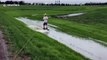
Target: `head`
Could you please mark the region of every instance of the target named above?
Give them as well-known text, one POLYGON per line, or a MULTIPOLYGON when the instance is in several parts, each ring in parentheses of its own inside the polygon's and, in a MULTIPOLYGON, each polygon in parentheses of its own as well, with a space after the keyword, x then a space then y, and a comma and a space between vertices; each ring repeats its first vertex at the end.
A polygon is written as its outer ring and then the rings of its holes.
POLYGON ((45 16, 47 16, 46 12, 44 15, 45 16))
POLYGON ((43 15, 46 16, 48 15, 43 15))

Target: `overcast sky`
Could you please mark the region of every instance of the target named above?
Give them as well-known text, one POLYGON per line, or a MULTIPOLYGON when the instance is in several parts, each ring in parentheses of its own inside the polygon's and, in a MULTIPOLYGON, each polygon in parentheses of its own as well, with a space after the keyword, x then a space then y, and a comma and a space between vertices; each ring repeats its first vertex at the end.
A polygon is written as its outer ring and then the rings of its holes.
MULTIPOLYGON (((107 0, 60 0, 62 4, 63 3, 72 3, 70 4, 75 3, 73 4, 77 3, 81 3, 92 2, 107 2, 107 0)), ((55 0, 23 0, 21 1, 31 2, 37 2, 42 3, 40 2, 47 3, 55 3, 55 0)), ((19 1, 21 0, 12 0, 15 1, 19 1)), ((0 0, 3 1, 7 1, 5 0, 0 0)))

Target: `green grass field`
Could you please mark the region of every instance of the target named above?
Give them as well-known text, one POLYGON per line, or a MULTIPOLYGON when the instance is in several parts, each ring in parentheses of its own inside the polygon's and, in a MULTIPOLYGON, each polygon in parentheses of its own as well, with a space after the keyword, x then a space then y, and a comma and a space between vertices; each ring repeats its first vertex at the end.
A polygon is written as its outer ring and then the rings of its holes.
POLYGON ((78 53, 75 52, 69 48, 46 36, 40 33, 33 31, 25 26, 23 23, 16 20, 15 17, 27 17, 31 19, 40 20, 42 20, 43 14, 46 13, 50 16, 49 23, 58 26, 57 30, 58 29, 66 33, 76 36, 80 37, 89 38, 97 39, 101 41, 107 42, 107 16, 106 18, 107 14, 107 6, 29 6, 11 7, 4 7, 0 6, 0 27, 4 32, 5 35, 8 40, 8 42, 11 42, 10 47, 10 51, 14 53, 12 54, 16 54, 17 51, 20 50, 27 40, 31 40, 23 50, 20 54, 19 56, 26 55, 24 54, 29 54, 32 59, 33 60, 86 60, 88 59, 84 57, 78 53), (73 13, 81 13, 79 12, 85 13, 84 15, 76 17, 70 17, 66 19, 56 18, 52 16, 54 16, 66 14, 73 13), (32 16, 33 15, 35 16, 32 16))

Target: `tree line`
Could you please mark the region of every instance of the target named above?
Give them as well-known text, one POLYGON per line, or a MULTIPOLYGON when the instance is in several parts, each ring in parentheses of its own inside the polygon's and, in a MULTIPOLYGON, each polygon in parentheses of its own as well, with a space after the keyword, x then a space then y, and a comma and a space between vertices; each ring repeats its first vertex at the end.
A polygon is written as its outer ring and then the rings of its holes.
POLYGON ((95 3, 91 2, 89 3, 85 3, 85 5, 107 5, 107 2, 103 3, 95 3))
POLYGON ((23 1, 9 1, 1 2, 0 0, 0 4, 17 4, 24 5, 26 3, 23 1))
POLYGON ((56 4, 52 3, 48 4, 42 3, 26 3, 23 1, 9 1, 1 2, 0 0, 0 4, 13 4, 26 5, 41 5, 54 6, 79 6, 84 5, 88 6, 95 5, 107 5, 107 2, 103 3, 93 3, 93 2, 82 4, 70 4, 58 3, 60 4, 54 3, 56 4))

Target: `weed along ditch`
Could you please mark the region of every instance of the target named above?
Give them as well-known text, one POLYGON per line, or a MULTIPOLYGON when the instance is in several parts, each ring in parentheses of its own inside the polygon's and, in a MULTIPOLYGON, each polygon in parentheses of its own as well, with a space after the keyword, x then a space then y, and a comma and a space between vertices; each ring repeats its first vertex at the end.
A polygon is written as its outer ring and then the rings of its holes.
POLYGON ((40 21, 34 20, 36 21, 33 20, 21 17, 19 18, 15 18, 18 20, 26 24, 26 26, 27 26, 31 29, 35 31, 37 31, 44 34, 53 39, 63 44, 77 52, 86 57, 93 60, 107 60, 107 56, 106 58, 107 54, 107 47, 100 44, 92 40, 81 38, 75 37, 73 36, 60 31, 52 27, 58 27, 50 24, 49 25, 49 31, 46 31, 42 29, 42 23, 44 22, 40 21))

